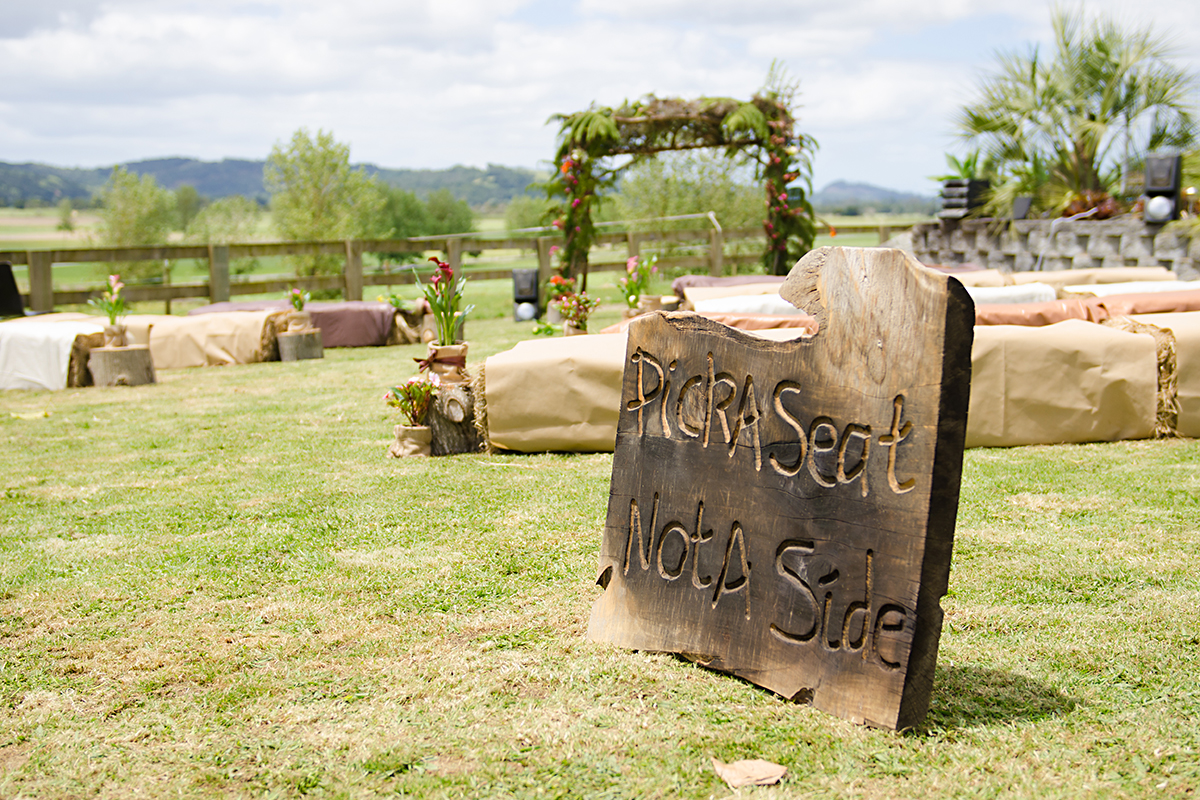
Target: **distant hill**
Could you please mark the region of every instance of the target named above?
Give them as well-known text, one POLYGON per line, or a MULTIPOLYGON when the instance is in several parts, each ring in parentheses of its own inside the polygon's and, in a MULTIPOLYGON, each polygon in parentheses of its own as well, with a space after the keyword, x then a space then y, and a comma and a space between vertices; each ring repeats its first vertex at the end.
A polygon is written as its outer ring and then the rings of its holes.
MULTIPOLYGON (((385 183, 425 196, 433 190, 448 189, 453 196, 477 208, 503 205, 516 196, 527 193, 540 197, 540 190, 529 191, 527 187, 533 182, 545 180, 546 175, 532 169, 489 164, 486 169, 458 166, 442 170, 387 169, 371 164, 358 165, 385 183)), ((151 174, 161 186, 171 189, 190 184, 203 196, 213 199, 238 194, 266 203, 267 194, 263 186, 264 161, 230 159, 214 162, 185 158, 164 158, 125 163, 123 167, 138 175, 151 174)), ((0 206, 55 205, 64 197, 89 202, 108 180, 112 168, 65 168, 39 164, 15 164, 0 162, 0 206)))
POLYGON ((828 213, 834 212, 851 214, 864 213, 869 209, 879 212, 934 213, 940 206, 937 197, 895 191, 864 183, 854 183, 843 181, 835 181, 814 194, 811 200, 816 210, 828 213))
POLYGON ((456 166, 443 170, 384 169, 369 165, 363 165, 367 172, 378 176, 384 183, 413 192, 422 198, 431 191, 448 188, 456 199, 463 200, 475 208, 506 203, 513 198, 525 194, 540 197, 545 195, 541 189, 528 190, 531 183, 545 181, 549 174, 525 168, 512 168, 488 163, 486 170, 470 167, 456 166))
POLYGON ((129 171, 138 175, 151 174, 160 185, 173 190, 182 185, 192 185, 200 195, 213 199, 234 195, 239 195, 265 202, 268 196, 263 186, 263 161, 227 159, 217 162, 208 162, 185 158, 169 158, 133 162, 123 165, 129 171))
MULTIPOLYGON (((389 185, 411 191, 422 197, 435 190, 448 189, 456 199, 463 200, 476 209, 503 206, 512 198, 524 194, 542 197, 540 189, 529 190, 530 184, 546 180, 548 174, 531 169, 490 164, 484 169, 462 166, 439 170, 393 169, 363 163, 362 169, 389 185)), ((263 161, 228 159, 212 162, 180 157, 144 160, 123 164, 131 173, 152 175, 161 186, 171 189, 190 184, 202 195, 211 199, 240 194, 265 203, 268 197, 263 185, 263 161)), ((107 181, 112 168, 65 168, 33 163, 19 164, 0 162, 0 206, 55 205, 65 196, 88 203, 107 181)), ((899 192, 867 184, 835 181, 812 196, 813 206, 821 212, 855 214, 872 210, 879 212, 934 213, 940 205, 935 197, 899 192)))
POLYGON ((38 164, 12 164, 0 162, 0 206, 24 206, 35 200, 35 205, 55 205, 64 197, 89 200, 97 189, 107 180, 110 169, 83 169, 61 168, 38 164))

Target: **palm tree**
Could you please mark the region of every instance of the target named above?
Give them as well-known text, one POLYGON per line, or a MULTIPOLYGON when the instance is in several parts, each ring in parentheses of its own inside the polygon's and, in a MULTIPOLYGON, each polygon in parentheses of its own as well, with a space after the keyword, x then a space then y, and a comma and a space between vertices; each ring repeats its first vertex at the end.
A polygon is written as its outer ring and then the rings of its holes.
POLYGON ((1149 29, 1128 31, 1103 16, 1086 25, 1080 16, 1059 9, 1052 13, 1055 52, 1049 61, 1034 47, 1027 54, 999 53, 1000 67, 981 85, 982 98, 964 108, 956 121, 964 139, 985 149, 1006 179, 994 194, 991 206, 1002 214, 1017 194, 1033 194, 1039 208, 1061 208, 1083 192, 1111 192, 1123 179, 1130 165, 1140 163, 1148 152, 1166 147, 1185 148, 1197 142, 1197 124, 1188 96, 1194 78, 1168 61, 1171 49, 1149 29))

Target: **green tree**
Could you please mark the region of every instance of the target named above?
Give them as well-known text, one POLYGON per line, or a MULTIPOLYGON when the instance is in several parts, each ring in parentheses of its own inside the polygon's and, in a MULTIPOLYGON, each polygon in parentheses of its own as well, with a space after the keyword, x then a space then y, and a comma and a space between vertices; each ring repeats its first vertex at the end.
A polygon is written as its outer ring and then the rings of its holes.
POLYGON ((466 201, 455 199, 449 189, 442 188, 431 192, 425 201, 431 224, 429 235, 441 235, 471 232, 474 228, 474 214, 466 201))
POLYGON ((58 203, 59 218, 60 219, 56 229, 69 232, 74 231, 75 227, 75 211, 73 201, 69 198, 64 198, 58 203))
MULTIPOLYGON (((315 138, 302 128, 297 130, 286 147, 278 143, 273 147, 264 169, 264 184, 271 197, 270 203, 274 225, 281 238, 290 241, 310 241, 372 238, 388 234, 378 228, 387 196, 379 184, 360 169, 351 170, 349 160, 349 146, 335 141, 332 134, 319 130, 315 138)), ((297 275, 339 274, 345 261, 341 256, 307 256, 292 258, 297 275)))
MULTIPOLYGON (((185 232, 185 240, 198 243, 221 244, 248 242, 255 238, 262 219, 262 210, 256 202, 240 195, 234 195, 222 198, 202 208, 191 221, 185 232)), ((254 271, 259 261, 254 258, 234 259, 229 266, 234 274, 245 274, 254 271)))
POLYGON ((185 231, 204 205, 204 200, 193 185, 184 184, 177 187, 175 191, 175 196, 178 218, 179 229, 185 231))
POLYGON ((1024 53, 1000 53, 1000 67, 983 81, 979 99, 963 108, 956 123, 964 139, 983 147, 994 162, 1002 180, 989 205, 989 212, 1004 214, 1018 194, 1032 194, 1038 207, 1061 209, 1082 192, 1112 192, 1148 152, 1167 147, 1186 148, 1197 141, 1196 115, 1188 97, 1193 77, 1170 61, 1171 49, 1149 29, 1126 30, 1107 17, 1097 17, 1085 23, 1081 15, 1059 9, 1052 13, 1053 51, 1047 58, 1035 47, 1024 53))
MULTIPOLYGON (((174 226, 176 208, 175 197, 170 191, 158 185, 152 175, 144 175, 140 178, 121 167, 116 167, 100 193, 101 204, 99 238, 104 245, 116 247, 165 244, 174 226)), ((147 261, 124 264, 121 273, 127 282, 161 276, 163 265, 161 261, 147 261)))
POLYGON ((553 206, 548 200, 527 195, 517 195, 510 200, 505 210, 505 224, 508 231, 547 226, 553 216, 553 206))
MULTIPOLYGON (((634 164, 622 176, 614 202, 618 218, 628 220, 643 220, 652 218, 714 212, 722 227, 731 229, 756 227, 761 224, 763 214, 762 189, 757 183, 748 183, 755 177, 742 164, 722 153, 710 151, 694 151, 680 154, 666 154, 634 164)), ((654 229, 669 229, 683 224, 659 223, 654 229)))
POLYGON ((428 235, 432 232, 433 222, 426 205, 413 192, 393 187, 386 187, 385 201, 381 210, 382 228, 385 224, 393 238, 404 238, 428 235))

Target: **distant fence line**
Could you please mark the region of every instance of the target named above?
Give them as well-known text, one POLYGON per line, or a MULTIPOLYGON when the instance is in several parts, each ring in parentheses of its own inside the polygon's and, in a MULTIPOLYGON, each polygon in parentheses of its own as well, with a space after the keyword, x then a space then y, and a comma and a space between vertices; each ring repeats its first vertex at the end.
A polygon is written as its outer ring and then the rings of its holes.
MULTIPOLYGON (((456 271, 462 266, 463 253, 491 250, 531 250, 537 253, 539 282, 548 281, 553 272, 551 248, 562 241, 561 235, 532 233, 520 236, 489 237, 475 234, 400 239, 142 246, 13 251, 0 251, 0 261, 28 267, 29 294, 23 296, 26 306, 35 311, 52 311, 56 305, 83 304, 99 290, 54 290, 52 267, 57 263, 114 263, 172 259, 208 260, 209 278, 206 282, 129 285, 123 293, 129 301, 170 301, 174 299, 203 297, 213 302, 227 301, 234 295, 282 293, 293 287, 309 290, 340 290, 346 300, 362 300, 364 286, 409 284, 415 281, 411 270, 391 273, 363 273, 363 253, 393 254, 441 251, 456 271), (230 262, 235 259, 290 255, 341 255, 346 261, 341 275, 240 280, 230 280, 230 262)), ((706 255, 662 257, 658 263, 661 268, 705 269, 712 275, 722 275, 727 265, 734 269, 760 261, 760 254, 726 254, 725 245, 729 242, 763 239, 762 229, 723 230, 715 224, 712 230, 644 231, 598 234, 595 239, 596 246, 625 246, 627 256, 640 255, 642 244, 706 242, 706 255)), ((878 233, 881 244, 897 229, 885 226, 838 226, 839 233, 878 233)), ((511 279, 512 269, 471 269, 469 273, 475 279, 511 279)), ((611 271, 625 268, 624 261, 591 263, 589 271, 611 271)))

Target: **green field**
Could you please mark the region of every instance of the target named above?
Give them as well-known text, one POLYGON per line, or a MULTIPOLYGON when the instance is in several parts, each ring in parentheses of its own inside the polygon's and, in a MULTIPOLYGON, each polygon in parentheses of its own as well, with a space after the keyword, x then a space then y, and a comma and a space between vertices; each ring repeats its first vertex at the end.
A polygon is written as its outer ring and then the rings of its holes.
MULTIPOLYGON (((151 387, 0 393, 0 706, 0 797, 40 798, 375 797, 1194 797, 1200 786, 1200 692, 1197 688, 1200 582, 1200 441, 1180 440, 968 451, 944 626, 929 716, 915 731, 893 733, 856 726, 676 658, 592 644, 585 639, 612 463, 611 455, 473 455, 396 462, 384 456, 396 418, 380 401, 382 390, 412 374, 420 346, 328 350, 325 360, 165 371, 151 387), (712 772, 711 759, 766 758, 790 770, 782 787, 731 793, 712 772)), ((509 322, 506 281, 473 285, 480 316, 467 324, 472 365, 530 335, 531 325, 509 322)), ((611 303, 596 324, 619 318, 611 303)))

